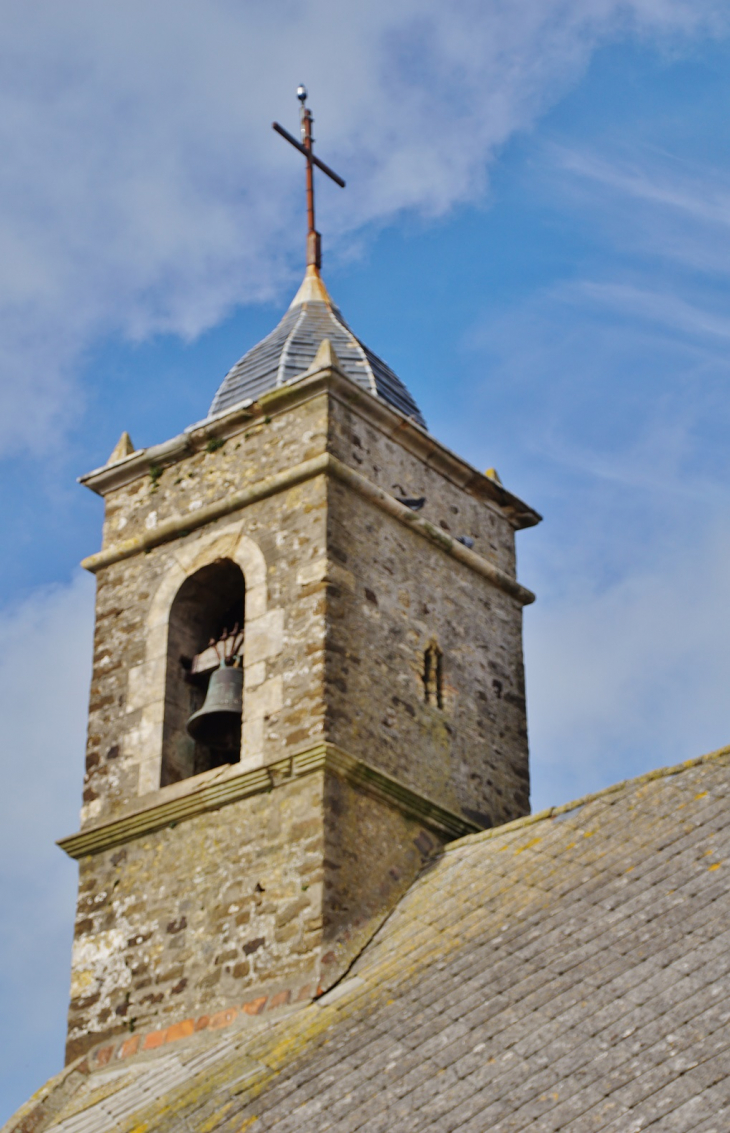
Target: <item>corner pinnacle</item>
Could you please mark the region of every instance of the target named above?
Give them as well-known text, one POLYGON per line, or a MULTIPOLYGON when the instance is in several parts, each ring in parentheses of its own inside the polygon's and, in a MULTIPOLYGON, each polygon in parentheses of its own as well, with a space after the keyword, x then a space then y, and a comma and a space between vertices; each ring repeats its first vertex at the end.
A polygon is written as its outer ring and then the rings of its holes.
POLYGON ((123 431, 107 462, 107 466, 122 460, 136 451, 128 431, 123 431))
POLYGON ((331 369, 342 373, 342 367, 339 359, 329 338, 322 338, 314 359, 306 371, 306 375, 310 375, 322 370, 331 369))

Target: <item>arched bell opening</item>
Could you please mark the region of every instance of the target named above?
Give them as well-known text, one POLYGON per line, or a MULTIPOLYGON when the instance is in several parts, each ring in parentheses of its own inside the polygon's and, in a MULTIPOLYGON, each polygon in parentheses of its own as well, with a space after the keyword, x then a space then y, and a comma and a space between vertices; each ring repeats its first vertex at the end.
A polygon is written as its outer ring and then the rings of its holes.
POLYGON ((240 761, 243 634, 245 603, 245 581, 240 567, 231 560, 221 559, 202 568, 185 580, 178 591, 172 604, 169 617, 161 782, 162 787, 218 766, 240 761))

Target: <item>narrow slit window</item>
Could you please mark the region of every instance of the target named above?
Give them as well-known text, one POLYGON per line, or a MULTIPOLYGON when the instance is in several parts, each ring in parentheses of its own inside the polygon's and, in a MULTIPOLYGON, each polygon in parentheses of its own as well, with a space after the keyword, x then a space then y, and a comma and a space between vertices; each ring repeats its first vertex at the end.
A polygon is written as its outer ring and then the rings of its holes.
POLYGON ((442 673, 442 652, 435 643, 431 643, 425 651, 423 677, 425 702, 441 708, 443 707, 442 673))

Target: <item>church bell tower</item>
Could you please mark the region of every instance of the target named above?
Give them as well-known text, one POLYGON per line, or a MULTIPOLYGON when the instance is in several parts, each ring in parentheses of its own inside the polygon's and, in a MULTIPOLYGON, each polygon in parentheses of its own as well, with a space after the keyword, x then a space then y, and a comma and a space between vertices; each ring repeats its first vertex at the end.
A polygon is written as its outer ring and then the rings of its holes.
MULTIPOLYGON (((96 622, 85 785, 80 830, 60 843, 80 865, 67 1059, 113 1041, 132 1051, 154 1045, 172 1028, 184 1033, 314 998, 334 984, 423 867, 447 841, 528 813, 529 783, 521 633, 522 607, 534 597, 515 580, 514 533, 540 519, 492 475, 482 475, 434 439, 407 387, 352 332, 323 284, 311 192, 307 275, 278 327, 229 370, 205 419, 167 442, 136 452, 125 433, 107 465, 81 478, 106 503, 102 549, 83 562, 97 579, 96 622)), ((310 113, 303 104, 303 145, 279 130, 305 154, 310 188, 313 157, 310 113)))

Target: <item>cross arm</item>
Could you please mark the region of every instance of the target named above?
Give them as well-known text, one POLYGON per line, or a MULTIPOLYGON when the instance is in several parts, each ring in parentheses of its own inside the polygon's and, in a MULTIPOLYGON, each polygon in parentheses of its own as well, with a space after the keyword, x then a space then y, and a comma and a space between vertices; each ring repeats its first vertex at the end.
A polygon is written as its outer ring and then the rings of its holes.
POLYGON ((326 174, 341 187, 345 187, 345 181, 341 178, 323 162, 309 150, 298 141, 286 130, 278 123, 274 122, 271 127, 282 136, 308 159, 312 161, 320 170, 326 174))

